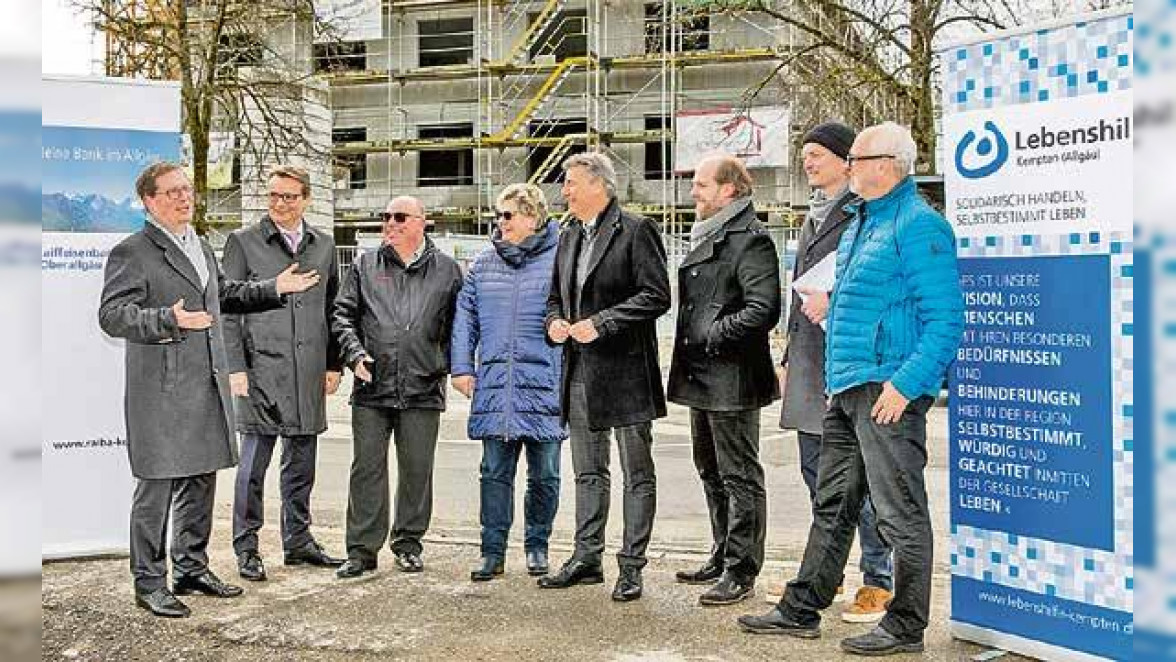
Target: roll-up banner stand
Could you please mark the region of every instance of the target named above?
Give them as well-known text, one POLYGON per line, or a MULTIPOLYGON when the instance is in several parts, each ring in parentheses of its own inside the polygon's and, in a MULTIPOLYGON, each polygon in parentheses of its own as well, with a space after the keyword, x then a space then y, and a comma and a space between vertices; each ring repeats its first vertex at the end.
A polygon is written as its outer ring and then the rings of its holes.
POLYGON ((1131 659, 1133 626, 1133 408, 1132 15, 1121 10, 990 36, 941 50, 944 90, 943 143, 946 213, 957 235, 966 311, 965 336, 950 375, 951 621, 954 636, 1048 660, 1131 659))
POLYGON ((180 92, 178 84, 115 79, 46 77, 42 81, 42 375, 42 558, 60 558, 128 551, 129 507, 133 484, 127 453, 124 414, 124 341, 109 338, 98 328, 97 313, 107 253, 121 240, 144 226, 144 210, 133 189, 136 176, 147 165, 158 160, 177 160, 180 153, 180 92))

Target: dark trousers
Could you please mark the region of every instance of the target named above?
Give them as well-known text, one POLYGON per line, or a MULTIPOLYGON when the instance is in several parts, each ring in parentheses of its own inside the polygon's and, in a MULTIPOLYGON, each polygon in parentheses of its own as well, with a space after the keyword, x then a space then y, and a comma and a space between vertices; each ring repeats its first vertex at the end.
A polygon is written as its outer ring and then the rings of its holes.
MULTIPOLYGON (((586 389, 583 383, 572 380, 568 410, 573 467, 576 478, 576 514, 575 557, 586 563, 599 565, 603 554, 611 494, 610 457, 611 434, 609 430, 594 431, 587 428, 586 389)), ((622 546, 617 556, 619 565, 641 568, 647 563, 645 552, 651 536, 656 507, 656 479, 652 453, 652 438, 651 423, 646 422, 612 429, 616 435, 624 479, 623 509, 624 523, 622 546)), ((610 397, 606 392, 593 397, 610 397)))
POLYGON ((211 532, 215 490, 215 473, 208 473, 194 476, 168 479, 138 479, 132 499, 130 523, 130 566, 136 592, 147 593, 166 587, 167 571, 167 550, 166 543, 169 515, 172 528, 171 556, 173 579, 200 575, 206 571, 208 562, 207 548, 211 532))
POLYGON ((712 555, 729 573, 745 583, 752 582, 758 575, 763 565, 767 512, 764 473, 759 460, 759 437, 760 409, 722 413, 691 408, 690 419, 694 462, 703 485, 708 507, 714 543, 712 555))
POLYGON ((504 559, 507 546, 507 539, 514 515, 514 484, 518 460, 525 447, 527 462, 527 479, 524 500, 524 550, 546 552, 559 502, 561 442, 557 441, 483 439, 483 454, 480 469, 480 489, 481 555, 489 557, 504 559))
MULTIPOLYGON (((861 556, 859 565, 863 575, 863 582, 866 585, 893 591, 892 549, 879 535, 877 525, 877 517, 871 500, 868 494, 863 502, 860 519, 857 530, 860 538, 861 556)), ((821 435, 798 431, 802 477, 808 489, 811 503, 815 505, 818 469, 821 449, 821 435)))
MULTIPOLYGON (((281 534, 283 549, 289 551, 303 546, 313 541, 311 533, 310 496, 314 485, 317 453, 317 435, 283 437, 280 474, 281 514, 281 534)), ((264 482, 278 436, 246 433, 241 438, 240 460, 235 481, 233 517, 233 546, 237 554, 258 549, 258 532, 264 524, 264 482)))
POLYGON ((394 520, 391 525, 392 551, 421 553, 421 541, 431 520, 433 465, 441 412, 437 410, 376 408, 356 405, 352 407, 353 457, 350 474, 346 538, 348 556, 352 558, 374 559, 389 536, 389 491, 388 460, 389 440, 393 437, 396 450, 397 474, 394 520))
POLYGON ((881 624, 890 634, 903 639, 921 639, 928 623, 932 566, 933 536, 923 474, 926 463, 926 414, 933 401, 928 395, 910 402, 898 423, 882 426, 873 421, 870 412, 882 389, 879 383, 868 383, 835 395, 825 417, 813 522, 798 576, 789 583, 780 602, 780 609, 801 623, 816 624, 820 619, 819 611, 831 605, 837 588, 841 582, 866 491, 871 495, 877 513, 879 533, 894 549, 895 591, 881 624))

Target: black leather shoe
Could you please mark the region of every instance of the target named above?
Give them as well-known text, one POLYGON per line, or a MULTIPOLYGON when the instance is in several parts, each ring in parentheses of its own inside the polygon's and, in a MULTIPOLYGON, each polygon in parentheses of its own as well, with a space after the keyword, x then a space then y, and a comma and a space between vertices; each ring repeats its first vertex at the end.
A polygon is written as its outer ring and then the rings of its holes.
POLYGON ((407 551, 396 551, 394 555, 396 565, 401 572, 412 573, 422 572, 424 569, 423 561, 419 552, 407 551))
POLYGON ((722 563, 711 559, 706 562, 702 567, 694 571, 679 571, 675 574, 675 578, 678 583, 697 585, 714 583, 721 577, 724 571, 722 563))
POLYGON ((156 616, 167 618, 184 618, 190 616, 190 610, 184 603, 177 599, 173 593, 165 588, 161 588, 149 593, 136 592, 135 599, 136 605, 149 611, 156 616))
POLYGON ((618 578, 611 596, 612 600, 618 602, 626 602, 635 600, 641 597, 643 590, 643 583, 640 569, 635 567, 621 567, 618 578))
POLYGON ((198 576, 185 576, 174 579, 172 589, 173 593, 178 596, 199 593, 208 596, 223 598, 231 598, 240 596, 244 592, 241 587, 224 583, 211 570, 207 570, 198 576))
POLYGON ((718 583, 699 597, 699 604, 705 606, 720 606, 738 603, 754 595, 754 580, 748 581, 740 579, 729 573, 725 573, 718 583))
POLYGON ((344 564, 345 559, 332 557, 326 553, 322 546, 317 541, 311 541, 300 547, 284 552, 284 565, 289 566, 308 565, 320 567, 338 567, 344 564))
POLYGON ((816 639, 821 635, 818 625, 805 625, 786 615, 777 607, 762 616, 746 615, 739 617, 737 621, 743 631, 755 634, 780 635, 786 635, 804 639, 816 639))
POLYGON ((847 638, 842 640, 840 646, 843 651, 851 654, 865 656, 884 656, 905 653, 917 653, 925 651, 922 639, 901 639, 893 635, 879 625, 866 634, 847 638))
POLYGON ((533 550, 526 553, 526 562, 528 574, 532 576, 542 576, 547 574, 549 570, 549 562, 548 555, 546 551, 533 550))
POLYGON ((504 565, 503 560, 492 557, 482 557, 479 567, 472 571, 470 577, 473 582, 482 582, 489 581, 504 574, 504 565))
POLYGON ((602 584, 604 580, 602 569, 599 565, 590 565, 576 559, 572 559, 565 563, 558 573, 539 578, 537 584, 540 588, 557 589, 562 589, 581 584, 602 584))
POLYGON ((245 551, 238 555, 237 560, 239 576, 244 580, 257 582, 266 581, 267 577, 266 572, 261 557, 254 551, 245 551))
POLYGON ((374 559, 368 560, 355 557, 349 557, 336 571, 336 577, 340 579, 346 579, 358 577, 366 573, 377 569, 379 563, 374 559))

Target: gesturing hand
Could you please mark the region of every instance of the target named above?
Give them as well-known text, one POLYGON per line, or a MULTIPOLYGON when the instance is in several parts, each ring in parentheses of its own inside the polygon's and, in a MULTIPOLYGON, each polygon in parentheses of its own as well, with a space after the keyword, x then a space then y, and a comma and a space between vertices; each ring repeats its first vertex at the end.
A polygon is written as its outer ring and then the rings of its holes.
POLYGON ((186 311, 184 308, 184 299, 180 298, 171 308, 175 317, 177 325, 180 329, 191 330, 202 330, 207 329, 213 325, 214 319, 211 315, 204 311, 186 311))
POLYGON ((302 273, 295 273, 299 263, 291 263, 291 264, 276 277, 276 285, 278 294, 299 293, 309 289, 319 282, 320 278, 316 270, 312 270, 302 273))

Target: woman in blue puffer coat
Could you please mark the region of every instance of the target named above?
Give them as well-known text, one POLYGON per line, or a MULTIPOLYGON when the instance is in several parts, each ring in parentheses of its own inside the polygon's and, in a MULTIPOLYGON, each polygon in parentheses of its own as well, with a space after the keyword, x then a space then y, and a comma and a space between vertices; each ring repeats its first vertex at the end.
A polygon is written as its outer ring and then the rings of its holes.
POLYGON ((481 564, 470 574, 473 581, 487 581, 503 574, 507 538, 514 513, 514 481, 518 459, 525 448, 527 460, 527 485, 524 504, 526 565, 530 575, 544 575, 548 569, 548 542, 559 501, 561 441, 568 435, 560 419, 559 394, 562 349, 545 342, 544 318, 559 233, 558 223, 547 218, 547 203, 541 190, 534 185, 517 184, 507 187, 498 197, 496 208, 497 226, 492 235, 493 247, 478 255, 471 265, 458 298, 451 343, 452 382, 455 388, 473 400, 468 426, 469 438, 483 440, 483 453, 480 471, 481 564))

